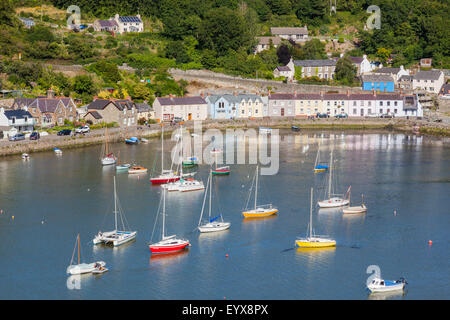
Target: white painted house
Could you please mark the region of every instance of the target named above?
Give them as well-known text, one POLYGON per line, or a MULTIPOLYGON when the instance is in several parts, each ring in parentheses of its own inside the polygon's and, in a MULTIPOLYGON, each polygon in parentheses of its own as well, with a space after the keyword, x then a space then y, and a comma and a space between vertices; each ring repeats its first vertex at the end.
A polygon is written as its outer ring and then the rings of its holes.
POLYGON ((118 26, 118 31, 119 33, 130 32, 143 32, 144 30, 144 25, 140 15, 139 14, 135 16, 119 16, 119 14, 114 15, 114 19, 118 26))
POLYGON ((373 64, 371 64, 367 58, 367 55, 363 55, 363 57, 349 57, 355 67, 356 67, 357 71, 357 75, 359 76, 366 73, 373 71, 375 68, 373 64))
POLYGON ((428 71, 420 71, 415 74, 413 78, 413 90, 422 90, 431 93, 438 94, 442 87, 444 83, 444 73, 439 70, 432 70, 428 71))

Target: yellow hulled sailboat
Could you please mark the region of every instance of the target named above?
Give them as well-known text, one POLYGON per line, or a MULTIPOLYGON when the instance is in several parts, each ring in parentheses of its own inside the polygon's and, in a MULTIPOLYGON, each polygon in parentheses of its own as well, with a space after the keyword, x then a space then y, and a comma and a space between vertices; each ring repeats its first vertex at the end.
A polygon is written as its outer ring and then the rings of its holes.
POLYGON ((317 236, 313 235, 312 220, 312 215, 313 193, 313 188, 311 188, 311 196, 310 213, 309 232, 309 236, 302 238, 297 238, 295 242, 295 246, 302 248, 314 248, 331 247, 335 247, 336 245, 336 241, 332 239, 322 236, 317 236))
MULTIPOLYGON (((270 216, 276 214, 279 210, 271 204, 261 205, 257 205, 258 185, 258 174, 259 166, 257 166, 256 169, 255 177, 253 181, 255 181, 255 191, 254 208, 252 209, 245 209, 242 213, 242 215, 246 218, 260 218, 270 216)), ((251 192, 252 188, 250 188, 249 198, 250 200, 251 192)), ((248 205, 248 201, 247 202, 248 205)))

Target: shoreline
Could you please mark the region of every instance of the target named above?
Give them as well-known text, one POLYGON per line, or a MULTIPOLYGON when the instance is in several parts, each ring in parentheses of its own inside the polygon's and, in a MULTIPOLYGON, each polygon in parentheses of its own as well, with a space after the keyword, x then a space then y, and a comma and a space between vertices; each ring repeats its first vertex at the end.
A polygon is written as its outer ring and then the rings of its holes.
MULTIPOLYGON (((332 118, 324 119, 313 119, 313 120, 293 118, 261 118, 262 119, 214 120, 208 120, 202 121, 202 127, 203 131, 210 129, 218 129, 222 130, 231 129, 243 129, 263 127, 269 127, 275 129, 289 129, 294 125, 300 128, 300 133, 304 130, 310 131, 325 130, 354 131, 369 132, 373 131, 380 132, 386 131, 425 136, 446 138, 450 138, 450 131, 447 124, 429 122, 422 120, 394 119, 356 119, 352 118, 342 119, 336 119, 332 118), (417 124, 420 128, 418 132, 414 132, 414 128, 417 124)), ((91 134, 84 136, 56 137, 52 135, 51 138, 31 141, 29 140, 11 143, 3 142, 5 145, 0 141, 0 157, 25 153, 30 153, 51 151, 56 147, 63 149, 67 149, 80 148, 86 146, 95 145, 104 143, 104 130, 95 130, 91 134)), ((127 136, 135 136, 139 138, 146 138, 151 139, 160 137, 160 130, 158 125, 154 125, 150 128, 135 128, 127 130, 127 136)), ((115 132, 109 132, 109 142, 119 142, 125 140, 124 131, 116 128, 115 132)), ((166 125, 164 133, 168 134, 179 127, 175 126, 166 125)), ((193 121, 187 121, 183 126, 188 129, 193 129, 194 125, 193 121)))

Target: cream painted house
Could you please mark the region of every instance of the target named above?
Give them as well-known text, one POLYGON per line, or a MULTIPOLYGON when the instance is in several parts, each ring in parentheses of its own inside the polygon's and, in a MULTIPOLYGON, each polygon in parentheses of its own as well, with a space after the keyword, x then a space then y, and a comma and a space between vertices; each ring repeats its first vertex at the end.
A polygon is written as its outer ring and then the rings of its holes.
POLYGON ((171 121, 177 118, 184 120, 203 120, 207 119, 208 115, 208 106, 206 101, 201 96, 181 97, 173 97, 172 95, 169 97, 159 97, 154 100, 153 105, 153 109, 155 113, 155 118, 160 121, 171 121))
POLYGON ((238 118, 258 118, 264 116, 264 106, 263 101, 260 96, 251 94, 241 94, 236 97, 239 99, 238 112, 238 118))

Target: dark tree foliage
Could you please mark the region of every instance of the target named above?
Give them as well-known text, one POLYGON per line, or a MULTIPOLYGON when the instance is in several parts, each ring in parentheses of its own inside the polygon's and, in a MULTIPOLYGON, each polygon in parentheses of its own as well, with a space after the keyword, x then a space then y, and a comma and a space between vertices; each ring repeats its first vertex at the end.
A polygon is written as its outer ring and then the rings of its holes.
POLYGON ((285 44, 281 44, 277 49, 278 62, 283 66, 290 62, 291 54, 289 47, 285 44))

